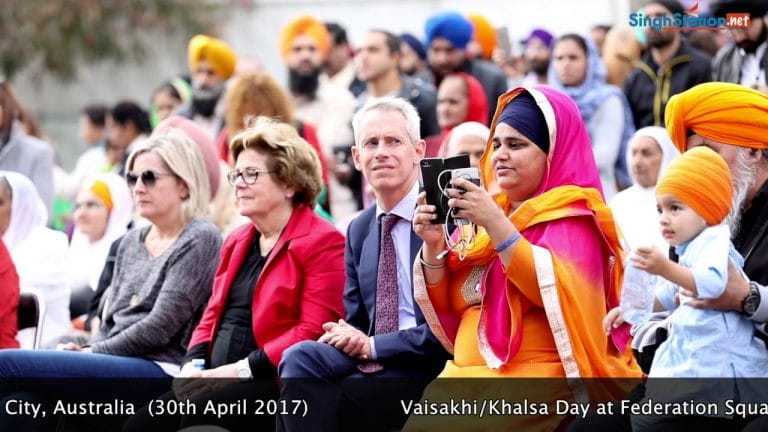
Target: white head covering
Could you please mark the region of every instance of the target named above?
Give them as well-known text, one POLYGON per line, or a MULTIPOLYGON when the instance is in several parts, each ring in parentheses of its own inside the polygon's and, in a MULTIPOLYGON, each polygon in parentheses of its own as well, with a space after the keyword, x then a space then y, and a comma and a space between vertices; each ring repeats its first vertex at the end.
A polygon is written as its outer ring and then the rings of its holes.
MULTIPOLYGON (((637 130, 632 136, 628 142, 626 156, 627 167, 631 167, 631 147, 636 140, 641 137, 651 137, 659 146, 662 153, 662 157, 657 177, 657 182, 670 162, 681 154, 673 143, 666 129, 658 126, 649 126, 637 130)), ((636 180, 632 174, 630 168, 630 176, 636 185, 636 180)), ((655 190, 655 184, 651 189, 655 190)))
MULTIPOLYGON (((645 188, 639 185, 630 168, 630 174, 635 184, 615 195, 610 204, 614 217, 623 233, 628 246, 632 249, 643 246, 654 246, 665 251, 670 247, 660 233, 659 220, 655 195, 655 185, 645 188)), ((650 126, 637 130, 628 142, 626 155, 627 165, 631 167, 631 153, 634 142, 641 137, 650 137, 658 144, 662 152, 662 156, 656 180, 658 180, 670 162, 680 155, 677 149, 672 142, 665 128, 654 126, 650 126)))
POLYGON ((481 138, 483 142, 487 142, 490 134, 490 129, 486 126, 478 122, 471 121, 462 123, 453 128, 451 131, 448 144, 448 151, 453 154, 453 148, 460 139, 466 136, 475 136, 481 138))
MULTIPOLYGON (((46 315, 42 336, 43 343, 64 334, 71 326, 69 318, 69 301, 70 293, 69 286, 65 283, 66 269, 67 238, 65 234, 46 228, 48 212, 31 180, 19 173, 4 171, 0 171, 0 176, 5 177, 12 189, 10 225, 3 235, 3 240, 8 247, 19 275, 21 293, 33 289, 41 293, 46 303, 46 315)), ((30 348, 32 343, 33 329, 26 329, 19 332, 17 336, 22 348, 30 348)))
POLYGON ((83 181, 80 190, 87 190, 91 188, 96 180, 100 180, 108 187, 112 204, 112 208, 109 213, 107 226, 103 236, 93 243, 76 225, 73 233, 69 251, 70 268, 71 276, 70 282, 73 288, 82 283, 87 283, 92 289, 96 289, 110 246, 114 241, 125 233, 133 214, 133 204, 131 194, 125 180, 116 174, 112 173, 100 173, 88 177, 83 181))
POLYGON ((6 178, 11 188, 12 197, 10 222, 6 231, 3 235, 3 240, 9 250, 13 254, 14 250, 26 239, 35 228, 44 228, 48 220, 48 212, 32 181, 22 174, 9 171, 0 171, 0 176, 6 178))

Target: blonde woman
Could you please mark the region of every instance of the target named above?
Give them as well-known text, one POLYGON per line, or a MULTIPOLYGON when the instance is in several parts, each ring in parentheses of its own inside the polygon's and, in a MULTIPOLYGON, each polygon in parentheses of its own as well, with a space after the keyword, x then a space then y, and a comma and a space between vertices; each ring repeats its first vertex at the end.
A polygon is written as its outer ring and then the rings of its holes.
MULTIPOLYGON (((18 379, 31 377, 170 378, 178 373, 193 327, 201 313, 210 292, 221 242, 218 229, 204 218, 209 197, 209 185, 199 147, 188 138, 176 132, 153 136, 132 153, 126 163, 126 177, 139 215, 149 221, 150 225, 129 231, 124 237, 118 250, 112 282, 107 292, 100 327, 88 346, 79 346, 72 343, 60 346, 58 350, 29 351, 25 350, 0 350, 0 378, 8 383, 0 397, 23 398, 32 393, 43 399, 64 400, 86 393, 91 401, 112 400, 115 396, 115 389, 95 384, 86 390, 57 380, 34 380, 39 386, 24 386, 24 396, 13 385, 18 379)), ((164 379, 145 381, 141 386, 120 388, 120 397, 126 400, 144 400, 162 392, 164 379)), ((13 422, 21 420, 0 413, 0 424, 9 426, 9 430, 22 430, 13 422)))

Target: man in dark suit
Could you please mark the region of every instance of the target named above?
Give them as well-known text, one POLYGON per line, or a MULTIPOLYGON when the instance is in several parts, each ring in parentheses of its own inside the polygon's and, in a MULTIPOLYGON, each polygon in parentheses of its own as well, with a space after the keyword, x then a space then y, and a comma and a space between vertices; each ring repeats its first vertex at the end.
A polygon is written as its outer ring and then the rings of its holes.
POLYGON ((354 161, 374 190, 377 203, 361 213, 349 226, 345 253, 346 281, 344 296, 347 319, 324 324, 325 334, 316 342, 301 342, 285 351, 279 370, 283 385, 281 398, 290 404, 295 400, 306 400, 306 416, 290 412, 279 417, 279 430, 398 430, 406 419, 399 400, 418 399, 425 385, 442 369, 448 356, 429 328, 421 311, 413 299, 412 267, 422 241, 413 233, 411 222, 418 192, 419 164, 425 150, 425 142, 419 138, 419 117, 413 106, 402 98, 371 99, 352 119, 356 144, 353 150, 354 161), (374 378, 401 378, 387 380, 374 378))

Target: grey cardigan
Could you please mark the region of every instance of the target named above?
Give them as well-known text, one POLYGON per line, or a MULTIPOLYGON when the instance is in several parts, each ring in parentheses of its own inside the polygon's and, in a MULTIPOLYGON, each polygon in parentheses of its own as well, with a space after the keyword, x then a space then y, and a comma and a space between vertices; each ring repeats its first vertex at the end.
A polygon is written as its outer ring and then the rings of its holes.
POLYGON ((162 255, 152 258, 143 244, 150 227, 135 228, 126 234, 118 250, 112 282, 106 293, 107 299, 98 334, 91 346, 92 352, 144 358, 155 361, 181 364, 189 339, 210 295, 214 274, 218 265, 221 242, 221 234, 213 224, 203 219, 195 219, 187 225, 174 243, 162 255))

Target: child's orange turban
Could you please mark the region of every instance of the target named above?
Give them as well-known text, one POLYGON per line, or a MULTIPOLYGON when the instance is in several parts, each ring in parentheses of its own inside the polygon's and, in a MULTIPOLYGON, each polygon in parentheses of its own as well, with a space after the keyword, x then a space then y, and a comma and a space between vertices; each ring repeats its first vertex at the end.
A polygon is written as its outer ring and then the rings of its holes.
POLYGON ((727 164, 721 156, 708 147, 699 146, 691 149, 672 161, 664 172, 656 187, 656 196, 671 194, 690 207, 707 222, 709 226, 720 224, 728 214, 732 205, 733 189, 730 171, 727 164))

